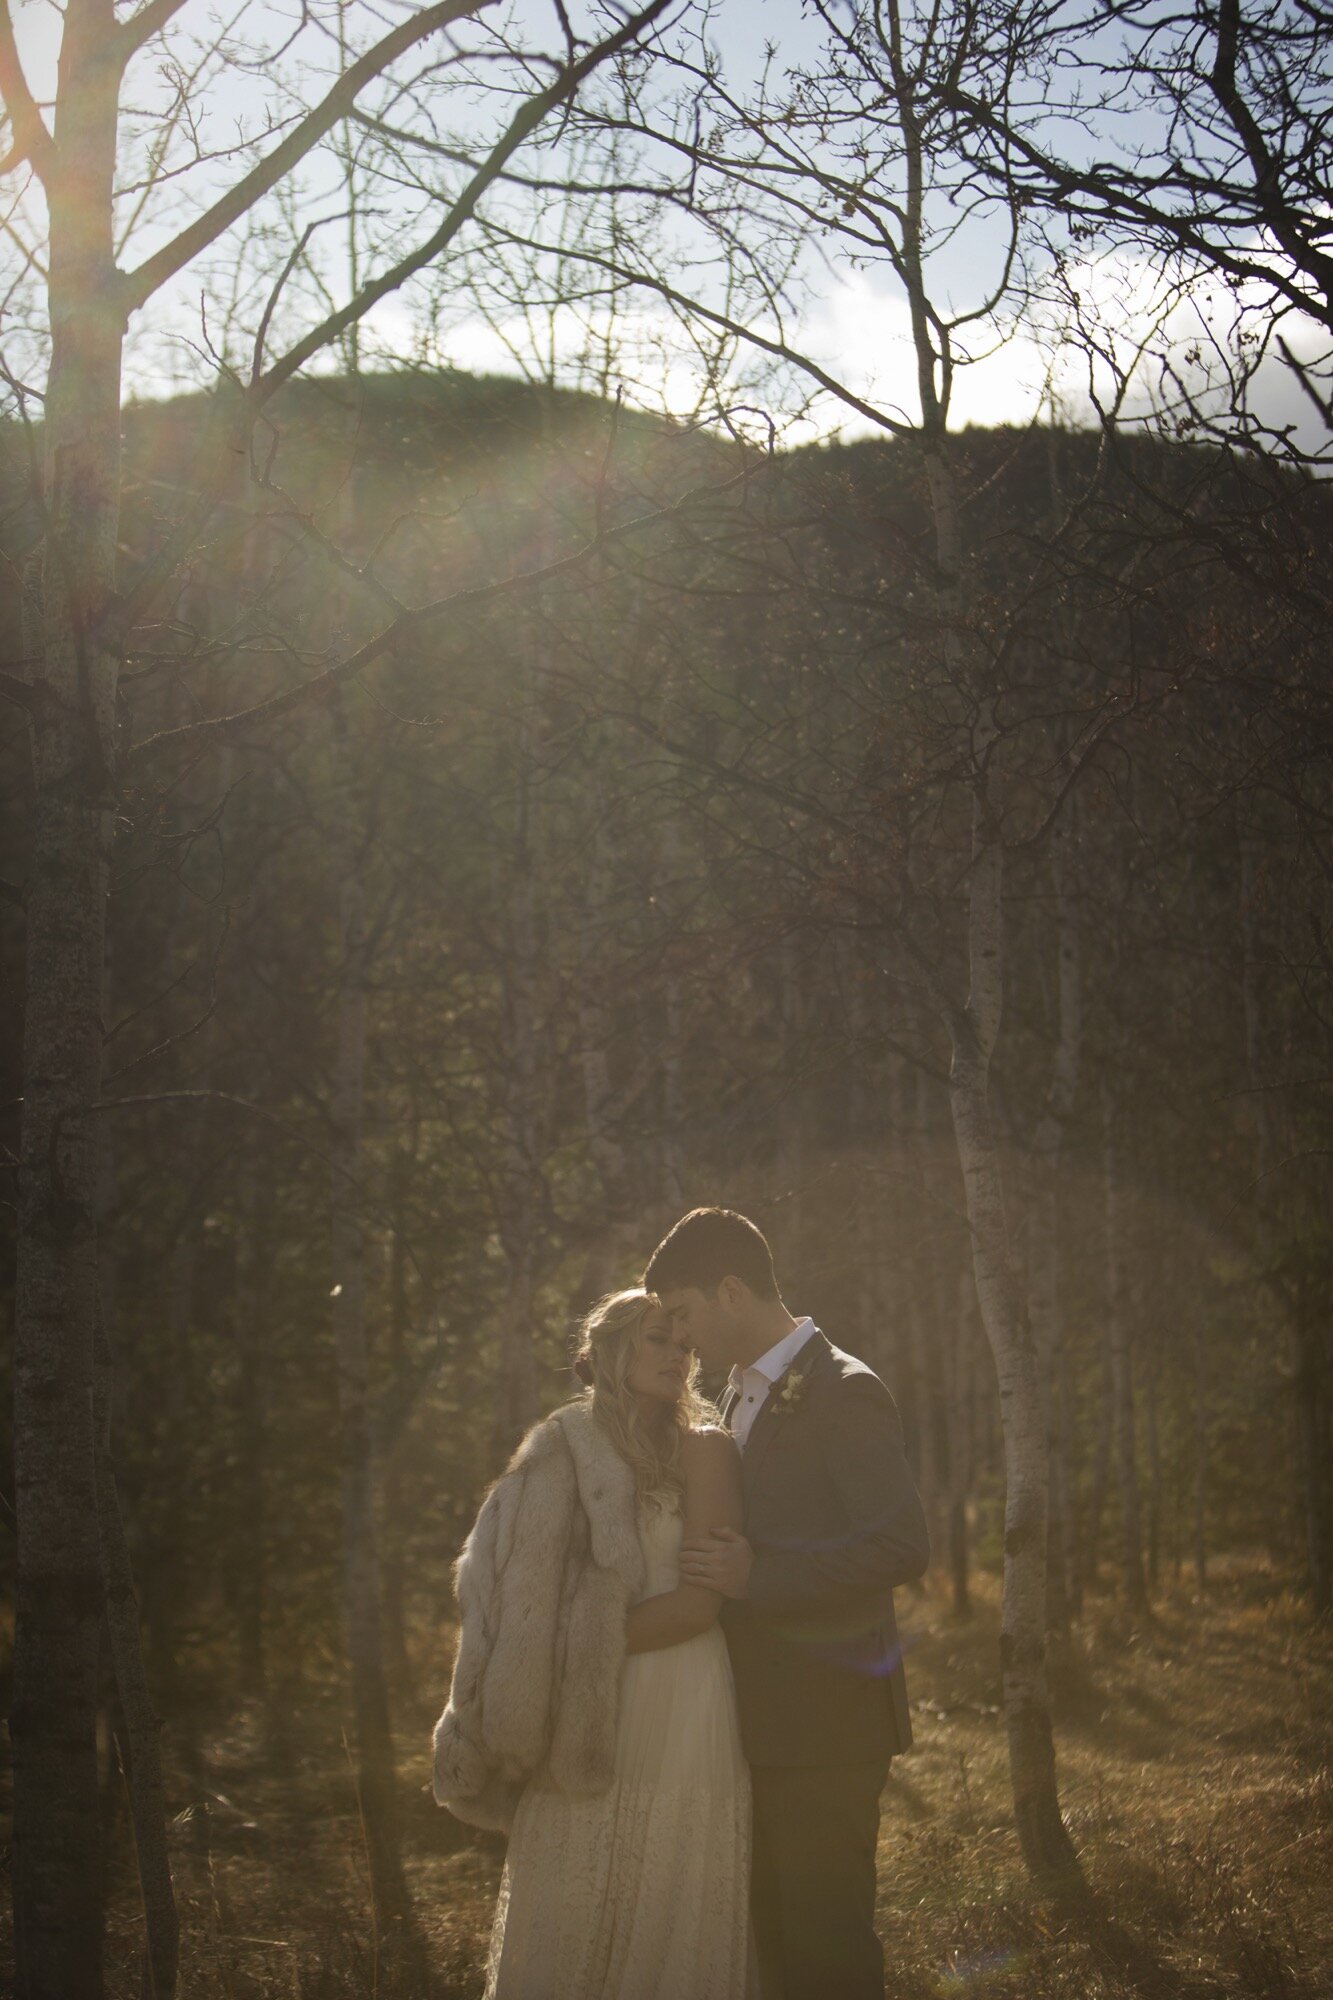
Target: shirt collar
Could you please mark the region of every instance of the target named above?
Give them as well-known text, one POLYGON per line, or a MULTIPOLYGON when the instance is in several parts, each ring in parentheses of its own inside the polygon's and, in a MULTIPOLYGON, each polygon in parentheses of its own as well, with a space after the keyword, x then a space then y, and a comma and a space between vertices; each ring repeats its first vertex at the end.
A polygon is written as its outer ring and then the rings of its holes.
POLYGON ((807 1316, 799 1321, 787 1334, 745 1369, 733 1367, 729 1377, 729 1385, 739 1391, 745 1375, 751 1372, 760 1375, 771 1384, 776 1382, 790 1366, 809 1338, 816 1330, 813 1320, 807 1316))

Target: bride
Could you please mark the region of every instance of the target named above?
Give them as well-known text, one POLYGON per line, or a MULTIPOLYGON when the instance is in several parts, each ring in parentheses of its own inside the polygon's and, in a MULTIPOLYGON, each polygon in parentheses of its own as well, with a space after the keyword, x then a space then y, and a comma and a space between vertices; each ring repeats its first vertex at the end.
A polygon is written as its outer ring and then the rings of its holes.
POLYGON ((749 1932, 750 1792, 717 1593, 678 1579, 681 1539, 742 1524, 740 1464, 731 1436, 707 1422, 689 1347, 652 1295, 637 1289, 604 1298, 584 1322, 575 1367, 586 1393, 533 1428, 485 1502, 457 1566, 462 1632, 449 1703, 435 1731, 435 1797, 462 1818, 510 1833, 491 1944, 485 2000, 742 2000, 753 1991, 749 1932))

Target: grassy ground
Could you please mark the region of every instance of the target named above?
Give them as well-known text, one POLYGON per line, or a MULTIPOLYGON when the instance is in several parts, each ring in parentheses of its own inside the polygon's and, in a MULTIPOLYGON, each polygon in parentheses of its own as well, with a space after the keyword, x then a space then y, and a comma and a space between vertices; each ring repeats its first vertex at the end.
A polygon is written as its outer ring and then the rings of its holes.
MULTIPOLYGON (((1093 1894, 1086 1909, 1063 1913, 1030 1892, 1017 1858, 1008 1800, 997 1669, 997 1606, 983 1579, 976 1616, 959 1626, 936 1596, 906 1597, 917 1746, 895 1766, 882 1814, 879 1911, 891 2000, 1109 2000, 1138 1995, 1187 2000, 1232 1996, 1293 2000, 1333 1996, 1333 1635, 1312 1630, 1307 1616, 1258 1565, 1240 1566, 1218 1580, 1205 1601, 1171 1596, 1136 1630, 1101 1606, 1053 1664, 1062 1796, 1093 1894)), ((178 1790, 175 1857, 185 1925, 182 1994, 245 2000, 362 2000, 393 1985, 368 1919, 359 1823, 333 1696, 308 1708, 280 1757, 265 1747, 257 1718, 243 1713, 202 1741, 203 1766, 178 1790)), ((498 1842, 470 1839, 429 1802, 424 1748, 443 1683, 424 1692, 402 1754, 409 1870, 441 1996, 477 1996, 500 1858, 498 1842)), ((133 1884, 122 1872, 113 1906, 110 1939, 117 1997, 132 1993, 137 1921, 133 1884)))

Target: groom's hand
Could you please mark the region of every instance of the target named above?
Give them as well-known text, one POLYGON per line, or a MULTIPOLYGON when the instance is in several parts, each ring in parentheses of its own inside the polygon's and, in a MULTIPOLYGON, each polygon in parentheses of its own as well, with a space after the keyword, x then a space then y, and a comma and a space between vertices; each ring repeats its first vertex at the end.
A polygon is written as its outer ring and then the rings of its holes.
POLYGON ((722 1528, 688 1540, 682 1546, 679 1567, 681 1581, 709 1589, 731 1598, 742 1599, 747 1595, 749 1576, 753 1561, 753 1551, 745 1537, 732 1528, 722 1528))

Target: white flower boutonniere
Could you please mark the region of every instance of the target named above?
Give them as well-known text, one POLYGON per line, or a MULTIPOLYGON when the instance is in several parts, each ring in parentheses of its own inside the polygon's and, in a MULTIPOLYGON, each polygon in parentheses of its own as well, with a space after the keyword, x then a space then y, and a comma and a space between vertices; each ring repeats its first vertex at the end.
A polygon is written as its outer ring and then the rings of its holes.
POLYGON ((791 1415, 799 1408, 808 1387, 808 1379, 804 1371, 798 1371, 793 1367, 787 1370, 776 1385, 772 1393, 774 1415, 791 1415))

